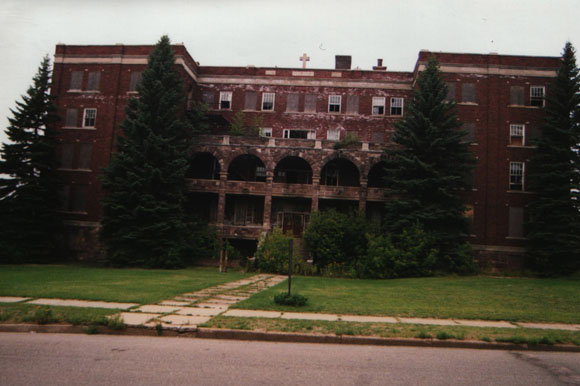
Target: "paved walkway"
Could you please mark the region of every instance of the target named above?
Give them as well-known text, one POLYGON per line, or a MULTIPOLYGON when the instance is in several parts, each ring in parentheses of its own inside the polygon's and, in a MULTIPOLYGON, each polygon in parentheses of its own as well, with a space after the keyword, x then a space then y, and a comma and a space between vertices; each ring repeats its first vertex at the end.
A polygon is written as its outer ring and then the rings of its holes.
POLYGON ((271 311, 235 309, 228 309, 231 305, 246 299, 259 292, 282 282, 286 280, 286 276, 260 274, 248 278, 203 289, 199 291, 183 294, 172 299, 162 301, 157 304, 145 305, 140 306, 134 303, 119 303, 96 301, 70 300, 60 299, 36 299, 25 297, 0 297, 0 303, 20 303, 61 306, 118 309, 125 311, 118 314, 127 326, 138 326, 142 325, 151 327, 159 325, 165 328, 185 329, 194 328, 215 316, 255 318, 256 317, 286 319, 336 321, 371 323, 394 323, 502 328, 527 328, 580 331, 580 324, 540 323, 453 319, 416 318, 383 316, 371 316, 271 311))

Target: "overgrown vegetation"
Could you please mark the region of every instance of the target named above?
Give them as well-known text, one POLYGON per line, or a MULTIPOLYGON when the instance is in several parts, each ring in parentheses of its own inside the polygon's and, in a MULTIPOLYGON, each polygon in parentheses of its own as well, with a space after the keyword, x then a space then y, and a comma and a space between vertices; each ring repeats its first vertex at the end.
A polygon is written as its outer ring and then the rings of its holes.
POLYGON ((287 306, 296 307, 300 307, 306 305, 308 299, 306 297, 299 294, 290 294, 290 295, 286 292, 280 293, 274 296, 274 302, 277 304, 287 306))
POLYGON ((244 112, 240 110, 234 114, 232 120, 230 129, 229 134, 233 136, 253 136, 255 137, 260 135, 260 129, 263 125, 263 115, 255 115, 248 125, 246 116, 244 112))
POLYGON ((344 138, 334 144, 333 149, 338 150, 342 148, 347 147, 350 145, 356 144, 361 142, 361 141, 357 134, 352 132, 347 132, 344 138))
POLYGON ((257 264, 258 268, 263 272, 285 274, 283 273, 288 273, 289 253, 289 242, 293 238, 289 235, 284 234, 280 228, 276 227, 266 237, 262 237, 259 242, 256 254, 257 264))

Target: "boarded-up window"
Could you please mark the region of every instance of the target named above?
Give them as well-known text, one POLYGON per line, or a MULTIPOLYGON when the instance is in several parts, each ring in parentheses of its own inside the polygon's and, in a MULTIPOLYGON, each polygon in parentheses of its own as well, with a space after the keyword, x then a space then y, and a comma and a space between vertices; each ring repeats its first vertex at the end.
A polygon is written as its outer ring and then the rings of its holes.
POLYGON ((215 108, 214 101, 215 97, 215 93, 212 91, 203 91, 202 94, 202 101, 203 103, 208 105, 210 109, 211 108, 215 108))
POLYGON ((509 224, 508 237, 517 237, 519 238, 524 237, 524 226, 523 228, 524 220, 524 208, 520 207, 509 207, 509 224))
POLYGON ((476 124, 474 123, 464 123, 462 127, 462 128, 466 133, 466 134, 463 138, 463 142, 473 143, 477 141, 476 138, 476 124))
POLYGON ((359 96, 357 95, 349 95, 347 96, 347 100, 346 113, 349 114, 358 114, 359 112, 359 96))
POLYGON ((70 85, 69 89, 72 90, 82 90, 83 72, 81 71, 75 71, 71 73, 70 85))
POLYGON ((467 103, 476 103, 476 85, 473 83, 463 83, 462 86, 462 102, 467 103))
POLYGON ((336 141, 340 140, 340 129, 331 129, 327 131, 327 140, 336 141))
POLYGON ((511 86, 510 89, 510 105, 524 105, 524 87, 522 86, 511 86))
POLYGON ((80 144, 79 151, 78 166, 77 164, 78 169, 90 169, 91 167, 92 149, 92 144, 84 143, 86 144, 80 144))
POLYGON ((299 108, 299 94, 295 93, 290 93, 292 94, 287 94, 286 109, 287 112, 298 112, 299 108))
POLYGON ((67 109, 66 112, 66 117, 65 126, 68 127, 77 127, 78 123, 78 110, 76 109, 67 109))
POLYGON ((456 90, 456 83, 454 82, 446 82, 447 90, 448 88, 447 94, 445 100, 449 101, 453 101, 455 100, 456 90))
POLYGON ((99 90, 100 78, 100 72, 96 71, 98 72, 89 72, 88 76, 87 89, 87 90, 92 91, 97 91, 99 90))
POLYGON ((257 93, 254 91, 246 91, 245 93, 245 97, 244 110, 256 110, 257 97, 257 93))
POLYGON ((317 111, 316 107, 317 101, 317 96, 313 94, 306 94, 305 97, 305 101, 304 112, 315 112, 317 111))
POLYGON ((130 82, 129 87, 129 91, 137 91, 137 86, 141 80, 142 76, 142 72, 138 72, 134 71, 136 72, 131 72, 130 82))
POLYGON ((382 132, 372 132, 371 135, 371 142, 376 143, 384 143, 384 133, 382 132))
POLYGON ((63 144, 61 148, 60 168, 67 169, 72 169, 73 167, 73 161, 75 144, 63 144))
POLYGON ((72 185, 70 191, 70 203, 69 210, 75 212, 86 212, 87 206, 87 201, 88 185, 72 185))

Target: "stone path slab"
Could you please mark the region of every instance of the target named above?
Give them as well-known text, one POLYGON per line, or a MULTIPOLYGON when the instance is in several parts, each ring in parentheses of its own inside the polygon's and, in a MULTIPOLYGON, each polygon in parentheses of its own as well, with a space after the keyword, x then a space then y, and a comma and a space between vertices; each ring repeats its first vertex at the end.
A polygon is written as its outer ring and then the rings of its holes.
POLYGON ((340 315, 339 317, 341 321, 353 322, 374 323, 400 323, 397 319, 393 317, 371 316, 348 315, 340 315))
POLYGON ((171 313, 176 311, 180 309, 180 307, 173 306, 159 305, 144 305, 135 310, 136 311, 144 312, 159 313, 171 313))
POLYGON ((211 308, 188 307, 184 307, 178 310, 177 310, 176 314, 181 315, 204 316, 215 316, 225 311, 223 310, 225 309, 211 308))
POLYGON ((177 325, 196 325, 204 323, 211 319, 211 316, 198 316, 176 315, 168 315, 157 319, 163 322, 163 324, 169 324, 174 326, 177 325))
POLYGON ((74 300, 56 299, 37 299, 26 303, 28 304, 45 305, 78 307, 93 308, 116 309, 127 310, 131 308, 140 305, 135 303, 120 303, 97 301, 74 300))
POLYGON ((32 299, 31 298, 27 297, 18 297, 4 296, 0 296, 0 303, 16 303, 28 300, 32 299))
POLYGON ((238 317, 252 317, 275 318, 280 318, 283 312, 273 311, 247 310, 237 309, 230 309, 223 314, 223 316, 238 317))
POLYGON ((564 330, 575 331, 580 331, 580 324, 570 324, 548 323, 537 323, 521 322, 517 322, 518 325, 525 328, 548 329, 564 330))
POLYGON ((457 326, 458 324, 453 320, 443 319, 421 318, 397 318, 399 319, 401 323, 415 324, 434 325, 442 325, 457 326))
POLYGON ((176 306, 178 307, 187 306, 191 304, 191 302, 185 301, 167 300, 160 302, 159 305, 170 306, 176 306))
POLYGON ((329 314, 307 313, 284 312, 281 316, 282 319, 288 319, 311 320, 317 320, 334 321, 338 321, 338 316, 336 315, 329 314))
POLYGON ((131 326, 135 326, 144 325, 152 319, 162 316, 160 314, 152 313, 136 313, 124 312, 120 314, 120 315, 126 325, 131 326))
POLYGON ((229 305, 213 303, 198 303, 194 305, 198 308, 207 308, 216 309, 227 310, 229 306, 229 305))
POLYGON ((516 328, 518 327, 508 322, 502 321, 495 321, 473 320, 457 320, 456 318, 455 322, 459 324, 459 325, 477 327, 484 327, 507 328, 516 328))

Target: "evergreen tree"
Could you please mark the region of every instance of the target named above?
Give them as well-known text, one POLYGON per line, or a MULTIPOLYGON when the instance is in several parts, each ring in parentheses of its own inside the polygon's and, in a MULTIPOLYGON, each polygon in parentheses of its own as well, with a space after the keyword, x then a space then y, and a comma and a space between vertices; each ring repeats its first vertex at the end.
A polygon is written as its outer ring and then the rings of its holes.
POLYGON ((102 178, 104 188, 108 193, 102 201, 103 209, 101 236, 106 245, 109 261, 116 266, 138 266, 172 268, 182 266, 188 239, 188 234, 184 208, 186 191, 185 174, 188 166, 187 155, 192 131, 191 126, 184 117, 184 89, 182 80, 174 64, 174 56, 168 36, 163 36, 149 57, 148 65, 137 88, 140 97, 129 100, 126 112, 126 118, 121 125, 123 135, 118 138, 116 151, 102 178))
POLYGON ((580 79, 573 46, 568 42, 565 46, 560 67, 555 80, 548 92, 545 110, 546 114, 546 122, 540 129, 541 135, 537 142, 537 149, 532 159, 529 176, 529 189, 535 193, 534 198, 529 207, 529 222, 527 226, 527 254, 531 267, 545 275, 568 274, 580 268, 580 174, 579 144, 580 140, 580 79))
POLYGON ((469 187, 468 180, 475 163, 468 144, 463 138, 466 133, 460 129, 454 102, 446 102, 447 88, 442 78, 436 58, 430 58, 426 68, 417 78, 417 86, 407 106, 405 118, 395 123, 396 130, 391 140, 397 145, 386 150, 386 173, 391 200, 387 202, 385 228, 390 233, 397 234, 418 224, 427 232, 434 235, 437 242, 436 248, 441 252, 437 268, 452 271, 461 271, 470 268, 471 257, 461 234, 468 234, 468 224, 464 215, 464 207, 459 194, 461 190, 469 187))
POLYGON ((53 125, 58 119, 50 95, 50 83, 51 71, 49 58, 45 56, 33 80, 33 84, 22 97, 22 101, 17 101, 6 132, 9 142, 2 144, 0 166, 0 258, 0 262, 24 263, 29 262, 48 262, 56 259, 56 238, 61 228, 58 213, 60 207, 58 194, 59 184, 54 172, 55 166, 55 135, 53 125))

